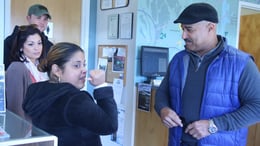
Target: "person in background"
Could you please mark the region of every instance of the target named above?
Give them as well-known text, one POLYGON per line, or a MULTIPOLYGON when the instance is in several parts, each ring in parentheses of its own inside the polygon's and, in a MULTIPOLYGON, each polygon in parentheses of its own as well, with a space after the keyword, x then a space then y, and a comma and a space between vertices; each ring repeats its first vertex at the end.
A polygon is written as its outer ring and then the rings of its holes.
POLYGON ((13 112, 22 117, 24 117, 24 113, 22 107, 22 103, 24 98, 26 94, 26 91, 29 85, 36 82, 41 81, 48 80, 47 75, 43 73, 38 71, 37 66, 41 60, 44 56, 42 52, 44 51, 44 37, 40 30, 38 29, 36 25, 27 25, 25 26, 20 26, 18 29, 17 34, 13 41, 13 47, 11 50, 11 63, 6 72, 6 80, 5 78, 6 86, 6 91, 7 109, 13 112))
POLYGON ((248 126, 256 123, 260 121, 260 76, 259 71, 251 55, 229 45, 225 37, 216 34, 218 19, 218 15, 216 9, 212 6, 206 3, 193 3, 184 9, 174 23, 180 23, 183 31, 182 38, 185 43, 185 49, 176 54, 172 59, 168 67, 167 74, 163 80, 156 93, 155 104, 155 108, 163 124, 169 128, 169 137, 168 146, 207 146, 211 145, 220 146, 245 146, 247 138, 248 126))
MULTIPOLYGON (((36 24, 38 29, 42 32, 42 35, 44 35, 44 45, 45 43, 44 50, 44 54, 48 54, 46 53, 50 50, 49 49, 53 44, 53 43, 49 41, 47 36, 44 33, 44 32, 47 28, 49 19, 51 19, 51 15, 49 13, 48 9, 44 6, 40 4, 35 4, 29 7, 31 8, 28 9, 28 13, 26 17, 27 20, 29 24, 36 24)), ((14 39, 15 38, 19 28, 19 26, 15 26, 15 27, 11 35, 5 38, 4 43, 4 60, 5 70, 7 70, 7 69, 11 63, 11 58, 10 50, 11 50, 14 39)))
POLYGON ((105 72, 101 70, 91 70, 89 80, 92 85, 95 86, 93 97, 87 91, 81 90, 84 87, 87 76, 85 57, 83 50, 78 46, 72 43, 65 42, 61 42, 52 46, 47 56, 44 60, 38 67, 41 72, 48 72, 49 80, 44 82, 40 82, 33 84, 28 88, 26 97, 23 104, 23 108, 25 112, 31 120, 33 124, 49 133, 57 136, 59 146, 71 146, 76 144, 78 146, 102 146, 99 134, 100 135, 107 135, 116 132, 118 127, 118 115, 116 103, 113 97, 113 92, 112 87, 107 85, 105 82, 105 72))

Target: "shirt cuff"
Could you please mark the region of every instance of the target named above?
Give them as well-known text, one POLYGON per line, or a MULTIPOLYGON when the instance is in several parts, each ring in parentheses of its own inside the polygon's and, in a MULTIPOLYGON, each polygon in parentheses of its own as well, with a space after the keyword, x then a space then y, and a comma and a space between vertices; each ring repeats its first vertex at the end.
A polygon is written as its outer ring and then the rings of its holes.
POLYGON ((108 86, 108 83, 103 83, 99 85, 94 87, 94 89, 98 89, 99 88, 108 86))

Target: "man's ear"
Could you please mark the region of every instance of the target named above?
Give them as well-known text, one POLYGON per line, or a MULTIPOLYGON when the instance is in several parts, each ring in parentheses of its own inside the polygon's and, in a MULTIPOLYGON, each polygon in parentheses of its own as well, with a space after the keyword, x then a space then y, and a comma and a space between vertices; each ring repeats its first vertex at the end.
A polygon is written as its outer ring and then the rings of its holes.
POLYGON ((31 16, 27 15, 26 18, 27 21, 30 25, 30 20, 31 16))
POLYGON ((54 64, 53 64, 51 68, 53 74, 57 76, 57 77, 61 77, 61 74, 62 72, 58 65, 54 64))
POLYGON ((214 23, 208 23, 208 25, 209 31, 217 29, 215 28, 216 26, 216 24, 214 23))

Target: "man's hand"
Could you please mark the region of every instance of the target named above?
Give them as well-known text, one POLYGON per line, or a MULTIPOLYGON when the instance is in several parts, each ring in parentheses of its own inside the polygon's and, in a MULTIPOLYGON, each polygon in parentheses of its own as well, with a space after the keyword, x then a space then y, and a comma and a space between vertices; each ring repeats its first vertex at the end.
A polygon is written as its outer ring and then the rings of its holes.
POLYGON ((209 120, 198 120, 200 121, 191 122, 193 123, 189 124, 185 130, 185 133, 188 133, 193 137, 199 140, 200 139, 205 137, 211 134, 209 132, 208 130, 209 126, 209 120))
POLYGON ((166 127, 170 128, 179 126, 183 127, 183 126, 182 122, 180 118, 177 114, 175 114, 177 113, 168 107, 164 107, 166 108, 162 108, 160 112, 160 117, 162 122, 166 127))

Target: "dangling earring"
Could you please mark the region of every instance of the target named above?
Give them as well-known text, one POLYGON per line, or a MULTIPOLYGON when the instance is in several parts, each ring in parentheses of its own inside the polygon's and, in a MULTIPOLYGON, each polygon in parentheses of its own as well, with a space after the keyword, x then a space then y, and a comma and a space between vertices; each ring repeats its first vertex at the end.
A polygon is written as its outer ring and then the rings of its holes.
POLYGON ((58 78, 58 82, 59 84, 61 80, 59 76, 58 78))

